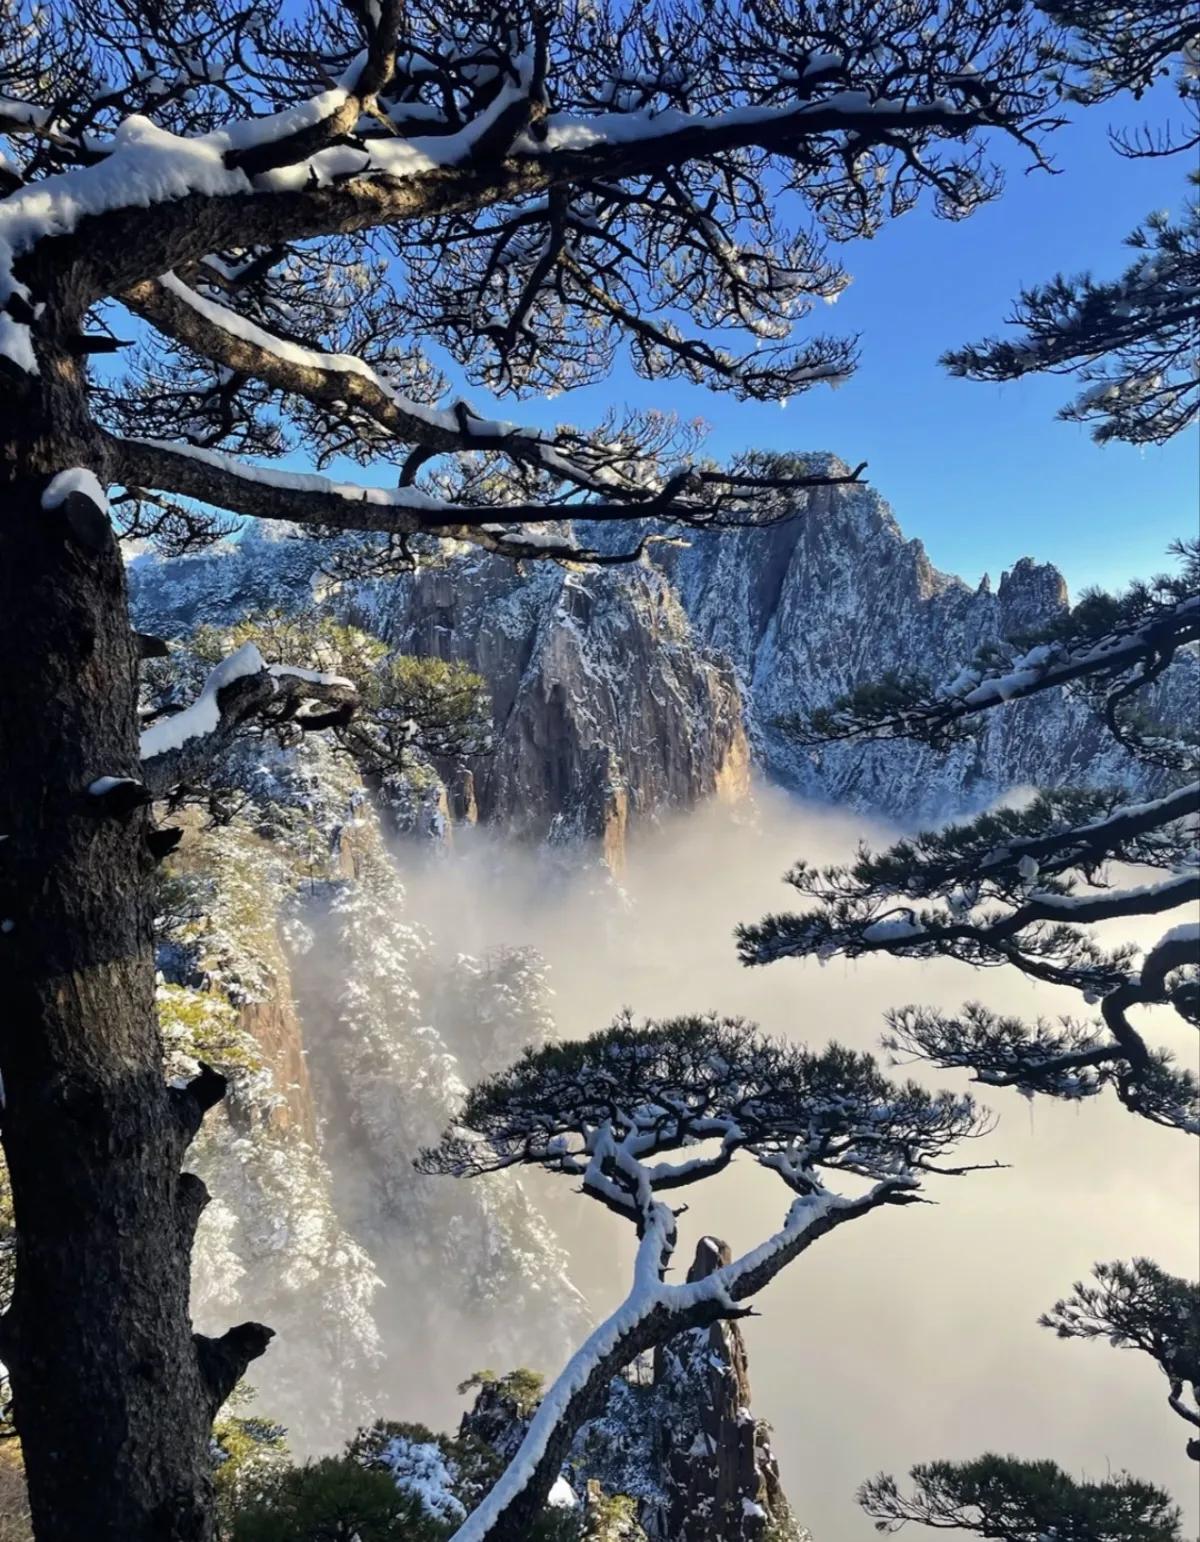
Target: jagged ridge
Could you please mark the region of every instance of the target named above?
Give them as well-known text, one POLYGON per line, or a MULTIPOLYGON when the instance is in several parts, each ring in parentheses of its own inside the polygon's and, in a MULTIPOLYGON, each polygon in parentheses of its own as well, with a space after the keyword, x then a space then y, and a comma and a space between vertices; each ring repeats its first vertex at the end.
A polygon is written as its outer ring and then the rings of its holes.
MULTIPOLYGON (((465 551, 403 577, 324 592, 322 603, 407 651, 461 659, 482 673, 492 691, 497 729, 495 754, 452 790, 451 804, 526 840, 597 839, 616 868, 629 824, 719 793, 742 796, 751 762, 769 779, 803 794, 916 823, 978 807, 1017 785, 1112 782, 1142 789, 1141 774, 1098 728, 1086 704, 1058 696, 1024 704, 990 718, 979 737, 942 758, 911 745, 836 745, 817 753, 797 748, 775 726, 780 714, 808 710, 901 663, 947 678, 986 645, 1041 625, 1067 605, 1066 585, 1056 569, 1022 557, 993 589, 987 579, 976 588, 933 568, 920 542, 906 540, 886 503, 870 487, 826 488, 808 494, 796 518, 766 530, 693 534, 687 548, 653 547, 653 559, 630 568, 569 572, 543 565, 523 574, 501 559, 465 551)), ((130 576, 138 624, 175 634, 201 620, 228 621, 256 610, 311 603, 325 553, 318 542, 248 538, 212 557, 138 563, 130 576)))

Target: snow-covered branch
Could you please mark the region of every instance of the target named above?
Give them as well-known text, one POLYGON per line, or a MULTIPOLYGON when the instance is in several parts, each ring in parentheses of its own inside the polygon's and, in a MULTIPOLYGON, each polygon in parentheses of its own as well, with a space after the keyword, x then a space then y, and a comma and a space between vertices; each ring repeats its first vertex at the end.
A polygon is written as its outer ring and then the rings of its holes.
POLYGON ((1087 1097, 1110 1084, 1128 1108, 1156 1122, 1190 1131, 1198 1129, 1196 1079, 1150 1048, 1129 1015, 1131 1009, 1166 1002, 1188 1022, 1200 1023, 1200 944, 1192 924, 1174 927, 1142 959, 1132 942, 1105 948, 1087 928, 1096 923, 1193 911, 1200 900, 1200 784, 1195 780, 1196 740, 1192 722, 1162 722, 1146 703, 1147 692, 1174 668, 1185 692, 1194 680, 1193 646, 1200 635, 1200 547, 1180 542, 1181 572, 1130 586, 1122 595, 1091 593, 1033 640, 1000 649, 1002 661, 983 660, 937 690, 912 673, 865 685, 800 726, 812 738, 908 738, 941 747, 980 713, 1065 685, 1093 694, 1109 732, 1167 783, 1160 796, 1133 803, 1119 790, 1047 789, 1023 807, 1000 809, 898 842, 880 853, 861 847, 853 862, 819 869, 800 861, 787 880, 809 903, 805 911, 772 915, 738 930, 742 962, 756 966, 787 957, 884 954, 910 958, 948 957, 979 967, 1009 966, 1038 981, 1076 989, 1088 1005, 1099 1004, 1103 1024, 1028 1025, 969 1004, 959 1016, 909 1007, 891 1015, 891 1047, 944 1066, 972 1068, 980 1081, 1065 1098, 1087 1097), (1160 870, 1154 882, 1115 881, 1111 870, 1117 863, 1160 870))
MULTIPOLYGON (((290 522, 323 530, 377 532, 404 536, 423 535, 465 541, 514 560, 557 560, 602 565, 634 561, 654 535, 643 536, 626 549, 596 550, 582 546, 554 523, 570 516, 594 522, 628 523, 645 519, 690 526, 721 527, 791 517, 792 507, 785 504, 778 515, 754 516, 751 511, 761 479, 730 472, 681 470, 648 497, 616 496, 566 504, 544 502, 453 503, 409 485, 392 488, 375 487, 257 465, 219 451, 161 441, 104 436, 103 446, 109 479, 137 492, 146 489, 179 495, 237 514, 290 522)), ((786 490, 855 480, 858 473, 833 472, 778 480, 786 490)))
POLYGON ((1200 322, 1200 204, 1193 193, 1177 221, 1160 210, 1127 239, 1138 255, 1120 279, 1099 282, 1088 275, 1056 277, 1047 284, 1024 290, 1009 320, 1021 333, 1013 340, 994 338, 947 354, 942 361, 955 374, 978 380, 1006 381, 1041 372, 1076 375, 1084 388, 1058 414, 1063 419, 1091 424, 1097 442, 1162 443, 1193 425, 1200 414, 1200 378, 1195 341, 1200 322))
POLYGON ((1197 1129, 1197 1085, 1188 1072, 1173 1070, 1168 1057, 1152 1052, 1128 1015, 1130 1008, 1166 1002, 1191 1022, 1199 1016, 1195 978, 1200 950, 1194 926, 1175 927, 1138 963, 1137 949, 1127 945, 1104 951, 1083 927, 1083 923, 1164 913, 1200 903, 1200 869, 1186 868, 1154 884, 1076 894, 1054 879, 1055 891, 1036 890, 1037 866, 1027 854, 1015 859, 1013 876, 956 884, 952 875, 933 891, 940 904, 898 905, 889 868, 906 860, 903 853, 875 858, 864 852, 856 870, 830 869, 822 874, 800 867, 791 882, 818 902, 808 913, 771 916, 739 931, 742 961, 758 965, 789 956, 863 956, 874 952, 913 958, 951 957, 980 967, 1010 965, 1035 979, 1076 989, 1088 1004, 1099 1003, 1104 1025, 1085 1027, 1064 1020, 1061 1030, 1002 1017, 972 1003, 958 1016, 908 1006, 889 1014, 889 1048, 941 1065, 972 1068, 980 1081, 1068 1098, 1089 1097, 1110 1084, 1128 1107, 1159 1123, 1187 1130, 1197 1129))
POLYGON ((455 1533, 452 1542, 519 1542, 541 1510, 575 1434, 603 1396, 610 1381, 640 1355, 686 1331, 745 1314, 739 1303, 750 1298, 824 1234, 881 1206, 913 1197, 902 1178, 883 1181, 863 1197, 845 1200, 823 1193, 795 1199, 780 1229, 757 1248, 697 1281, 672 1285, 661 1279, 662 1257, 673 1252, 674 1216, 665 1206, 659 1205, 639 1244, 631 1290, 619 1308, 600 1324, 567 1364, 544 1397, 517 1452, 485 1499, 455 1533))
POLYGON ((1006 704, 1083 681, 1114 682, 1119 690, 1130 672, 1171 661, 1180 650, 1200 638, 1200 596, 1192 582, 1190 592, 1174 594, 1099 632, 1081 629, 1074 635, 1040 641, 1025 650, 1014 647, 1003 663, 964 667, 953 680, 932 688, 920 675, 896 676, 862 688, 804 720, 790 718, 786 724, 802 742, 816 744, 845 739, 914 739, 940 746, 950 742, 970 719, 1006 704))
POLYGON ((863 894, 861 904, 824 894, 819 897, 832 900, 834 911, 770 916, 762 924, 739 928, 743 962, 762 965, 783 957, 837 953, 853 958, 878 951, 905 957, 951 956, 972 963, 1031 962, 1031 974, 1053 963, 1067 984, 1074 968, 1081 989, 1096 989, 1106 977, 1097 955, 1079 945, 1079 933, 1039 929, 1040 923, 1087 923, 1157 914, 1200 900, 1200 870, 1192 868, 1156 883, 1119 890, 1078 893, 1033 891, 1011 910, 964 916, 975 908, 964 895, 948 908, 916 910, 883 896, 863 894))
POLYGON ((456 1127, 418 1163, 425 1172, 470 1176, 514 1165, 534 1165, 582 1179, 582 1191, 637 1225, 639 1242, 631 1293, 574 1356, 543 1402, 519 1452, 488 1497, 456 1534, 456 1542, 516 1542, 541 1506, 575 1432, 610 1379, 638 1354, 685 1330, 745 1314, 745 1304, 819 1237, 882 1206, 915 1202, 923 1175, 938 1170, 936 1159, 958 1141, 984 1133, 988 1122, 971 1100, 888 1082, 869 1057, 833 1046, 822 1054, 766 1038, 747 1022, 706 1017, 635 1026, 627 1016, 585 1042, 544 1047, 473 1089, 456 1127), (793 1197, 779 1231, 701 1279, 673 1285, 664 1278, 676 1246, 676 1214, 658 1194, 698 1184, 722 1171, 740 1151, 780 1178, 793 1197), (868 1180, 868 1188, 848 1196, 830 1192, 823 1177, 837 1171, 868 1180))
MULTIPOLYGON (((965 213, 996 190, 968 141, 981 128, 1011 134, 1039 158, 1033 135, 1056 124, 1054 90, 1042 75, 1048 31, 992 0, 952 8, 921 0, 928 21, 883 26, 870 6, 850 5, 834 37, 787 7, 767 17, 737 7, 703 27, 684 9, 625 23, 613 34, 522 6, 478 14, 476 36, 443 48, 443 18, 425 7, 362 7, 361 50, 338 49, 312 50, 307 75, 332 82, 279 108, 280 80, 300 70, 295 39, 261 20, 230 59, 201 71, 208 111, 191 109, 187 91, 147 73, 129 36, 131 82, 114 81, 103 103, 64 131, 51 176, 36 158, 0 209, 0 349, 19 369, 37 369, 36 335, 54 335, 38 309, 71 271, 71 303, 88 305, 238 244, 270 246, 544 200, 560 188, 586 194, 571 218, 573 260, 594 273, 590 221, 609 243, 609 202, 619 224, 668 217, 689 231, 726 226, 705 264, 727 293, 748 300, 759 286, 728 254, 740 227, 767 211, 748 164, 769 157, 799 189, 811 184, 827 222, 872 226, 928 185, 948 212, 965 213), (635 61, 649 48, 663 62, 651 80, 635 61), (166 123, 152 122, 155 89, 171 110, 166 123)), ((43 109, 12 97, 4 119, 32 125, 43 109)), ((110 39, 109 69, 122 63, 121 41, 110 39)), ((479 316, 476 333, 488 336, 491 318, 479 316)), ((690 308, 708 304, 697 290, 690 308)))
POLYGON ((348 717, 357 703, 357 692, 349 679, 300 667, 266 664, 256 644, 247 643, 211 670, 199 695, 190 705, 173 715, 162 717, 144 730, 140 741, 141 779, 154 797, 164 796, 180 784, 202 778, 214 759, 248 720, 261 717, 277 722, 290 722, 303 729, 308 719, 326 721, 328 714, 306 714, 304 708, 317 701, 340 710, 348 717))
POLYGON ((1129 1110, 1156 1124, 1190 1134, 1200 1133, 1200 1084, 1192 1070, 1176 1067, 1168 1053, 1152 1050, 1129 1023, 1123 1007, 1110 1005, 1103 1024, 1064 1017, 1054 1024, 1040 1019, 1033 1023, 995 1013, 977 1003, 968 1003, 957 1014, 913 1005, 889 1011, 884 1045, 895 1053, 948 1068, 970 1070, 984 1086, 1011 1087, 1027 1095, 1038 1093, 1068 1101, 1088 1099, 1110 1087, 1129 1110))
POLYGON ((766 477, 696 462, 690 431, 657 414, 592 433, 524 430, 442 400, 432 356, 444 349, 473 385, 553 393, 606 376, 622 346, 649 378, 674 375, 765 400, 842 378, 854 364, 854 340, 820 337, 793 346, 796 325, 846 283, 826 240, 871 232, 928 191, 939 213, 965 215, 999 190, 977 135, 1008 135, 1040 164, 1040 133, 1057 125, 1058 88, 1044 72, 1056 31, 999 0, 918 0, 902 22, 854 0, 830 23, 792 6, 663 7, 607 25, 602 16, 483 1, 447 41, 443 11, 426 0, 317 9, 302 25, 247 1, 215 0, 203 47, 173 12, 81 0, 69 18, 52 11, 0 58, 4 122, 23 132, 0 182, 0 390, 25 403, 42 394, 80 442, 70 449, 128 489, 118 511, 128 533, 188 548, 226 530, 215 510, 388 535, 407 562, 406 537, 423 531, 466 539, 509 558, 629 561, 642 549, 586 551, 558 532, 521 529, 558 517, 739 526, 798 512, 797 490, 843 477, 766 477), (318 468, 340 459, 387 464, 387 492, 260 470, 300 444, 318 468), (128 348, 128 375, 88 377, 79 358, 128 348), (150 326, 114 337, 109 301, 122 301, 150 326), (794 201, 803 238, 782 223, 794 201))
POLYGON ((434 408, 397 392, 378 371, 355 354, 322 352, 277 335, 181 281, 172 273, 134 286, 122 295, 123 302, 166 334, 224 368, 259 379, 275 390, 291 393, 334 410, 360 412, 401 443, 438 452, 495 452, 593 491, 620 484, 620 479, 588 464, 557 445, 553 437, 509 423, 481 417, 462 404, 449 408, 434 408))

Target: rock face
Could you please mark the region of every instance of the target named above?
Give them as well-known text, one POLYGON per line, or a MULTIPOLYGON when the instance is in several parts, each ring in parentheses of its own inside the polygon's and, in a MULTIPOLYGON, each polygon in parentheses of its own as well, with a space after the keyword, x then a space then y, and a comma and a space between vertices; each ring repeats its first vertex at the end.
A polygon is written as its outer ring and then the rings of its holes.
MULTIPOLYGON (((395 580, 349 588, 325 597, 322 603, 403 651, 461 660, 483 675, 493 696, 496 751, 446 790, 452 815, 488 821, 521 840, 552 843, 597 842, 611 868, 620 870, 629 826, 671 808, 686 808, 713 795, 737 799, 749 789, 750 755, 740 690, 730 665, 700 644, 667 576, 651 567, 571 573, 545 564, 524 575, 502 560, 469 552, 395 580)), ((256 613, 307 605, 321 589, 322 546, 310 540, 274 540, 252 530, 249 538, 199 557, 160 562, 144 558, 130 569, 131 595, 140 626, 167 636, 180 636, 198 623, 227 624, 256 613)), ((429 825, 428 810, 412 810, 412 827, 429 825)))
POLYGON ((899 667, 916 669, 935 680, 950 678, 983 647, 1041 626, 1068 605, 1067 587, 1057 569, 1021 557, 994 589, 986 576, 977 589, 933 567, 920 541, 905 539, 889 506, 867 486, 810 492, 799 517, 766 530, 697 535, 685 551, 667 549, 663 560, 700 643, 730 661, 742 690, 755 761, 769 779, 815 799, 851 805, 912 824, 978 808, 1016 786, 1138 782, 1138 770, 1100 728, 1090 708, 1056 693, 988 716, 977 739, 941 756, 908 744, 832 745, 817 752, 796 747, 775 726, 779 716, 823 706, 855 685, 899 667))
MULTIPOLYGON (((659 1348, 654 1360, 654 1384, 664 1405, 686 1408, 693 1416, 683 1422, 664 1417, 660 1431, 660 1463, 665 1504, 646 1530, 666 1542, 758 1542, 802 1535, 792 1523, 766 1426, 751 1414, 751 1395, 746 1347, 736 1321, 689 1332, 659 1348)), ((714 1238, 702 1238, 687 1277, 691 1283, 732 1261, 729 1247, 714 1238)))
MULTIPOLYGON (((560 1474, 591 1518, 620 1496, 630 1503, 637 1529, 628 1533, 651 1542, 812 1542, 809 1534, 791 1515, 771 1448, 769 1427, 753 1415, 746 1348, 736 1322, 682 1333, 611 1383, 604 1408, 581 1428, 560 1474)), ((518 1372, 507 1378, 481 1378, 474 1404, 463 1417, 459 1434, 481 1440, 506 1462, 514 1455, 537 1407, 540 1387, 529 1385, 529 1373, 518 1372)), ((706 1236, 699 1243, 687 1280, 698 1280, 731 1260, 726 1244, 706 1236)))
MULTIPOLYGON (((1068 604, 1065 583, 1057 570, 1022 557, 994 588, 986 578, 976 589, 932 566, 920 542, 905 539, 886 503, 868 486, 810 492, 794 519, 765 530, 693 534, 687 548, 652 546, 653 561, 578 573, 538 564, 523 574, 503 560, 468 550, 442 557, 413 575, 329 591, 320 574, 327 553, 319 542, 249 537, 210 556, 135 564, 130 583, 139 626, 175 636, 200 621, 227 622, 256 611, 319 602, 405 651, 464 660, 485 677, 495 703, 495 752, 447 788, 445 806, 453 817, 478 817, 523 840, 566 844, 581 839, 598 843, 611 867, 619 870, 628 828, 711 796, 740 797, 752 770, 810 798, 847 804, 914 824, 978 808, 1015 786, 1109 781, 1144 789, 1140 774, 1096 723, 1087 705, 1056 694, 989 716, 977 737, 942 757, 905 744, 831 746, 817 752, 796 747, 775 726, 780 715, 823 705, 852 686, 901 665, 946 679, 983 647, 1041 625, 1068 604)), ((591 529, 589 540, 614 539, 611 531, 591 529)), ((413 826, 439 817, 417 810, 413 826)))
POLYGON ((616 576, 607 568, 581 573, 544 566, 525 576, 499 558, 469 556, 348 597, 344 613, 381 635, 399 651, 459 659, 481 673, 491 690, 496 724, 496 752, 475 769, 473 791, 478 817, 521 839, 557 843, 583 839, 599 842, 611 867, 620 870, 628 826, 668 808, 686 808, 712 795, 739 798, 748 788, 750 760, 739 689, 730 666, 700 644, 667 576, 652 567, 636 567, 616 576))

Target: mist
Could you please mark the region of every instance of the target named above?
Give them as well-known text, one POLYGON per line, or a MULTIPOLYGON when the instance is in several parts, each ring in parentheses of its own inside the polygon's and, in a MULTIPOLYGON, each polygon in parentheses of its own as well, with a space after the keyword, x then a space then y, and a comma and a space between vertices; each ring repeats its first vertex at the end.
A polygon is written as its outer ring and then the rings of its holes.
MULTIPOLYGON (((1183 1506, 1189 1529, 1200 1515, 1182 1422, 1167 1408, 1165 1381, 1141 1355, 1054 1337, 1036 1319, 1098 1260, 1147 1255, 1175 1273, 1196 1276, 1198 1172, 1190 1140, 1128 1114, 1109 1096, 1074 1107, 981 1089, 999 1119, 995 1131, 970 1149, 971 1160, 1011 1163, 1007 1169, 928 1181, 929 1205, 877 1213, 825 1239, 789 1267, 755 1303, 762 1315, 745 1323, 756 1414, 772 1423, 784 1482, 796 1514, 820 1542, 848 1542, 871 1535, 871 1524, 852 1501, 856 1484, 881 1469, 901 1475, 915 1462, 999 1451, 1054 1459, 1071 1473, 1097 1479, 1122 1469, 1165 1486, 1183 1506)), ((780 878, 794 859, 838 860, 860 840, 886 841, 888 827, 759 787, 749 805, 705 807, 634 835, 620 879, 516 849, 485 831, 458 829, 449 850, 425 858, 407 847, 401 855, 409 916, 466 952, 501 944, 537 946, 551 965, 557 1024, 564 1038, 595 1032, 625 1005, 642 1017, 710 1010, 752 1018, 767 1030, 817 1047, 834 1038, 860 1049, 877 1049, 885 1007, 915 1001, 952 1006, 970 998, 1028 1016, 1079 1008, 1072 994, 1026 981, 1013 971, 879 958, 825 965, 792 959, 751 971, 737 963, 731 933, 736 923, 789 904, 780 878)), ((627 1226, 549 1175, 534 1174, 530 1185, 572 1254, 573 1276, 597 1317, 612 1308, 624 1291, 633 1242, 627 1226)), ((681 1222, 681 1261, 705 1231, 722 1235, 737 1249, 760 1240, 780 1223, 789 1199, 782 1184, 747 1160, 686 1196, 692 1208, 681 1222)), ((1161 1012, 1154 1035, 1188 1064, 1197 1046, 1175 1014, 1161 1012)), ((929 1082, 963 1087, 967 1076, 915 1068, 910 1074, 929 1082)), ((547 1346, 546 1374, 555 1374, 570 1346, 547 1346)), ((1145 941, 1164 929, 1151 919, 1145 941)))

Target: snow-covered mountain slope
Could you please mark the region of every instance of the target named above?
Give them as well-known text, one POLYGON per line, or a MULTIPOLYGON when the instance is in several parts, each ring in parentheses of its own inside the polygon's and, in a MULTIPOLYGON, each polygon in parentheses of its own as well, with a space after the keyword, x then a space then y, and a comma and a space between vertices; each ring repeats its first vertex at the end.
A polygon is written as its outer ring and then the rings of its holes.
POLYGON ((811 797, 854 806, 910 824, 981 806, 1016 786, 1139 782, 1139 771, 1102 729, 1088 705, 1055 694, 986 718, 979 737, 942 756, 909 744, 833 745, 816 752, 799 747, 776 727, 779 717, 825 705, 855 685, 897 669, 918 671, 936 680, 950 679, 985 646, 1036 629, 1068 605, 1067 585, 1056 568, 1021 557, 994 587, 986 576, 977 588, 934 568, 919 540, 906 540, 887 503, 869 486, 811 491, 801 516, 767 530, 698 535, 685 551, 668 550, 665 561, 698 639, 731 662, 742 688, 756 761, 771 780, 811 797))
POLYGON ((321 602, 405 651, 462 659, 483 675, 493 696, 496 752, 478 765, 458 804, 516 836, 537 840, 596 839, 618 867, 627 824, 717 794, 741 796, 751 761, 769 779, 811 797, 859 807, 911 824, 980 806, 1017 785, 1116 781, 1141 787, 1136 771, 1082 703, 1052 696, 990 716, 979 735, 945 757, 908 745, 840 745, 816 752, 800 748, 777 728, 778 717, 827 703, 854 684, 900 666, 947 679, 987 644, 1038 626, 1067 605, 1066 585, 1057 570, 1021 557, 994 588, 986 579, 977 589, 932 567, 920 542, 906 540, 887 505, 867 486, 815 490, 794 519, 764 530, 692 534, 688 547, 652 546, 652 562, 580 572, 536 565, 522 574, 501 559, 468 550, 436 561, 412 575, 332 591, 320 575, 329 554, 318 542, 250 537, 206 556, 164 562, 142 559, 130 572, 138 625, 175 636, 200 621, 226 622, 256 611, 321 602))
MULTIPOLYGON (((566 843, 581 839, 599 841, 611 866, 619 868, 628 824, 672 807, 688 807, 714 794, 739 798, 748 786, 749 757, 740 692, 729 665, 700 645, 668 579, 650 566, 574 573, 547 564, 522 573, 502 560, 468 552, 397 579, 324 593, 320 603, 388 641, 397 651, 461 659, 485 677, 496 718, 495 751, 475 766, 470 786, 452 788, 452 802, 520 839, 566 843)), ((130 569, 131 594, 140 627, 174 637, 202 622, 227 624, 248 615, 312 604, 326 550, 311 540, 273 540, 254 535, 200 557, 163 562, 143 558, 130 569)))
POLYGON ((465 1087, 528 1042, 540 1042, 553 1032, 543 964, 525 949, 478 958, 441 950, 406 914, 404 887, 354 765, 315 736, 284 752, 256 742, 233 751, 241 763, 225 769, 247 799, 229 821, 205 829, 186 815, 187 833, 163 883, 160 1004, 171 1074, 186 1078, 202 1059, 217 1066, 231 1082, 229 1096, 207 1121, 190 1158, 214 1195, 197 1232, 193 1305, 201 1329, 250 1316, 270 1322, 278 1337, 254 1376, 265 1404, 285 1423, 299 1449, 332 1443, 376 1412, 413 1416, 428 1410, 434 1388, 445 1403, 484 1348, 507 1364, 565 1352, 587 1322, 586 1305, 569 1283, 567 1258, 542 1215, 511 1176, 466 1185, 419 1178, 411 1159, 451 1121, 465 1087), (492 1044, 491 1018, 503 1017, 503 1044, 492 1044))

